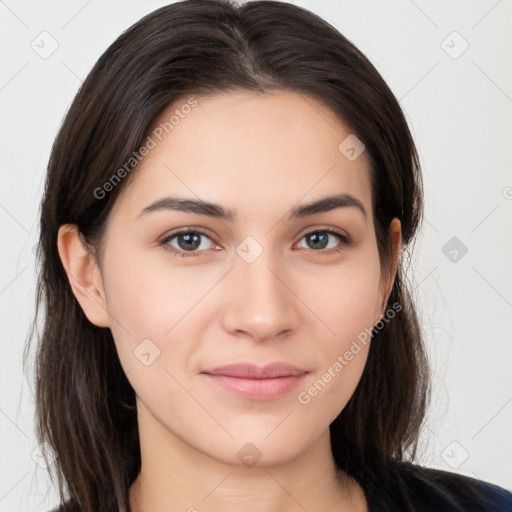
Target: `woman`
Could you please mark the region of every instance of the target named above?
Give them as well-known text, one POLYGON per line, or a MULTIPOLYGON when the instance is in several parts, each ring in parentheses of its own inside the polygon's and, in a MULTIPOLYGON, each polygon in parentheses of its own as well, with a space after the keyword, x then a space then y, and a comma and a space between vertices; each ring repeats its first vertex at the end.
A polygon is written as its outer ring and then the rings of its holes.
POLYGON ((240 7, 216 0, 178 2, 151 13, 120 36, 97 62, 72 104, 52 149, 41 213, 40 249, 43 261, 37 303, 46 310, 37 362, 37 415, 39 436, 56 450, 56 472, 64 511, 275 510, 320 510, 371 511, 512 510, 512 494, 498 486, 455 474, 421 467, 412 463, 429 393, 428 368, 417 315, 404 281, 404 250, 412 244, 422 216, 421 176, 415 147, 399 104, 369 60, 335 29, 307 10, 280 2, 252 2, 240 7))

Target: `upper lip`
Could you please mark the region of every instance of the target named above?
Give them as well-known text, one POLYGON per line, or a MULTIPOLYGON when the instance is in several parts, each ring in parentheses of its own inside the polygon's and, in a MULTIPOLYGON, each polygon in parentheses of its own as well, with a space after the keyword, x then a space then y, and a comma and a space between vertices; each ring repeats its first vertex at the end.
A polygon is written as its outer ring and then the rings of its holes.
POLYGON ((221 367, 217 367, 212 369, 203 370, 202 373, 214 375, 221 375, 233 377, 259 379, 265 379, 301 375, 307 373, 307 371, 286 363, 279 362, 275 362, 261 367, 255 364, 249 363, 242 363, 226 365, 221 367))

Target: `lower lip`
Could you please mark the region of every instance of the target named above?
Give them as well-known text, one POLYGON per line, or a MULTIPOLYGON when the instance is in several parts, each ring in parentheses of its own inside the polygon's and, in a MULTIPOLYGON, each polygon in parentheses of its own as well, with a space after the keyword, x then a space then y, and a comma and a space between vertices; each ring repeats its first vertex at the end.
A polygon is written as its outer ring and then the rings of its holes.
POLYGON ((234 377, 222 375, 203 374, 220 387, 236 395, 246 399, 261 400, 267 400, 279 398, 297 387, 299 383, 306 375, 304 374, 274 378, 262 379, 254 379, 234 377))

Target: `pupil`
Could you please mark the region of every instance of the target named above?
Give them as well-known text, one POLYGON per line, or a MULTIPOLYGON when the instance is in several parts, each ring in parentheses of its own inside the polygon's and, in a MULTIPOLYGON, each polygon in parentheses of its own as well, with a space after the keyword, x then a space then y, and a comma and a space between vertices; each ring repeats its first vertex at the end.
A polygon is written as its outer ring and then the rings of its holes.
POLYGON ((322 234, 314 233, 309 236, 309 239, 312 243, 313 248, 321 248, 319 249, 325 248, 327 244, 328 238, 326 234, 322 234))
POLYGON ((184 235, 180 235, 178 238, 178 242, 181 248, 185 250, 190 249, 196 249, 200 244, 200 235, 196 234, 186 234, 184 235), (185 244, 181 244, 181 240, 185 240, 185 244))

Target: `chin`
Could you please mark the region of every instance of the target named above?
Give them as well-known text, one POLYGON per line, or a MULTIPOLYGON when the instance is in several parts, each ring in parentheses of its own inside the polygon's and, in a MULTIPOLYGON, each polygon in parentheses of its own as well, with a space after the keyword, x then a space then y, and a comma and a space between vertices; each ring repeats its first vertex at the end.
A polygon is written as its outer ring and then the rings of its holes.
POLYGON ((208 443, 198 449, 207 455, 223 463, 247 468, 258 467, 271 467, 286 464, 294 460, 309 448, 315 441, 312 432, 299 430, 283 429, 279 436, 276 430, 269 435, 270 430, 265 427, 259 429, 254 427, 238 431, 234 439, 209 439, 208 443))

